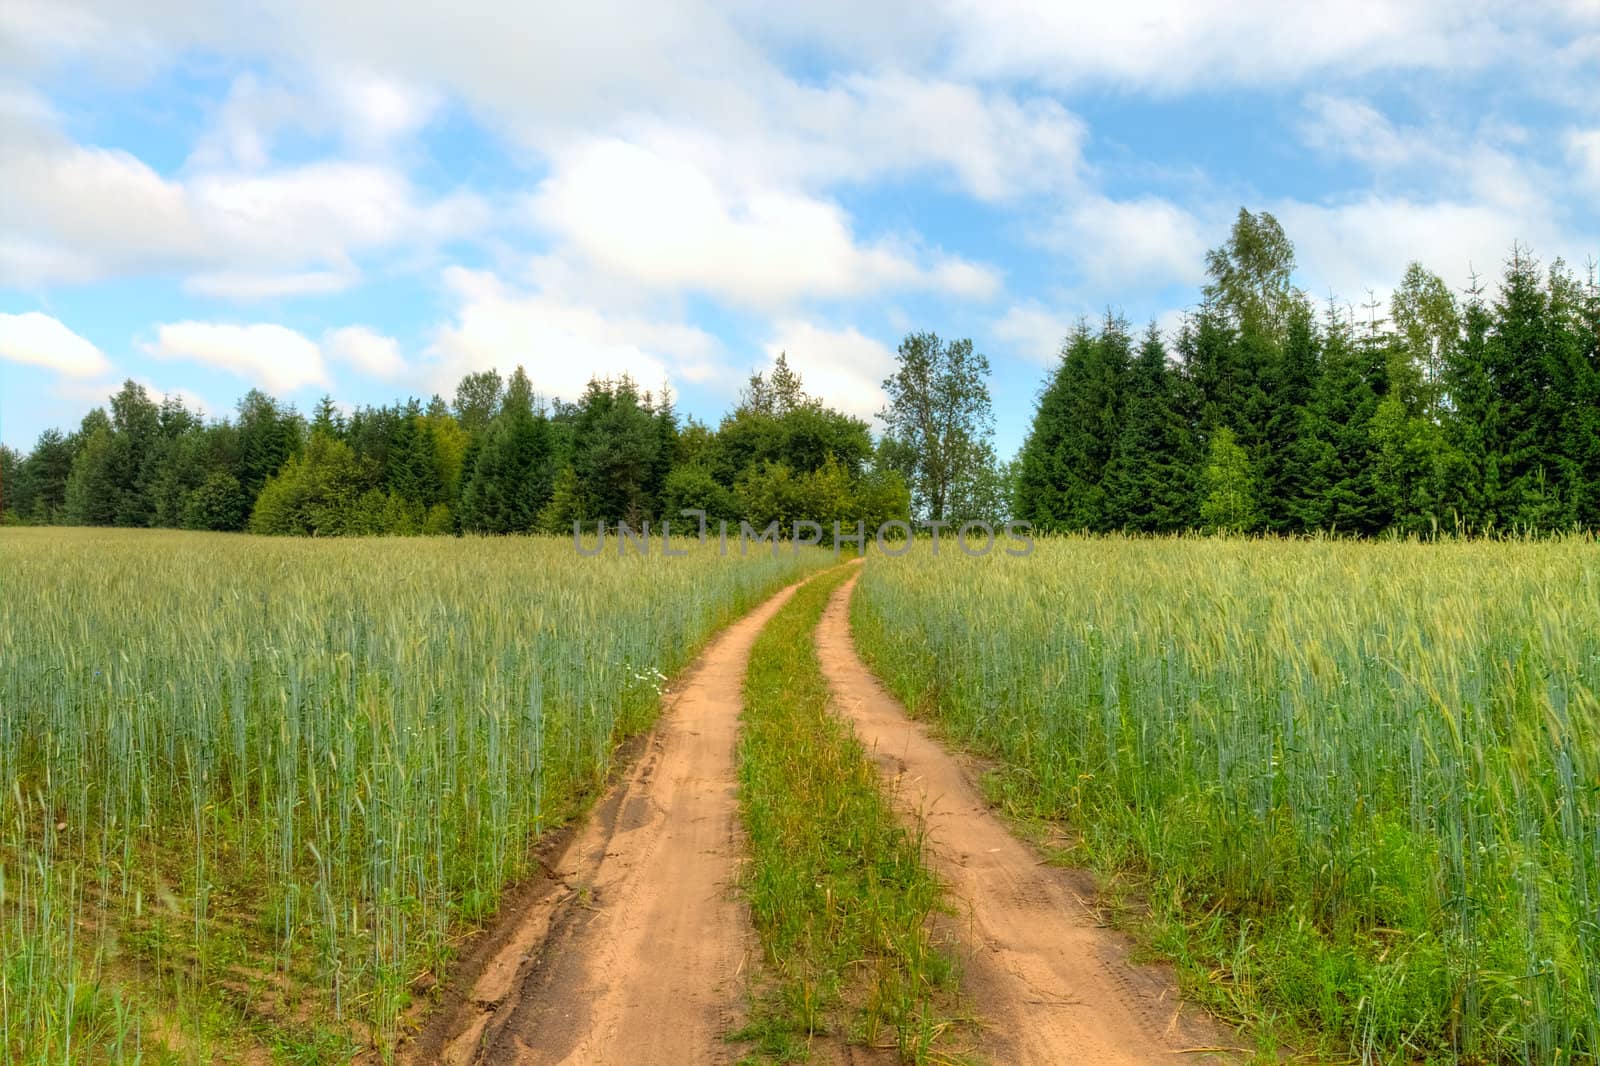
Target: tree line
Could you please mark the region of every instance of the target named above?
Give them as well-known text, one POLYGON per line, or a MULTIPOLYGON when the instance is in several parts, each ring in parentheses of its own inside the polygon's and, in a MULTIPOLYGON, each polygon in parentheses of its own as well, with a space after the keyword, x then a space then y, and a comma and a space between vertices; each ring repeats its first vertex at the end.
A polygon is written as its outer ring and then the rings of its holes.
POLYGON ((208 421, 171 396, 158 403, 131 380, 70 433, 47 429, 27 456, 0 447, 0 497, 7 522, 191 529, 298 535, 565 533, 625 521, 636 530, 671 519, 690 529, 684 509, 762 529, 776 521, 785 532, 801 521, 869 528, 918 513, 955 518, 986 516, 1002 506, 1007 486, 994 461, 986 361, 967 340, 948 342, 928 333, 913 333, 902 343, 896 374, 884 383, 892 399, 880 416, 891 429, 876 441, 865 421, 833 409, 807 392, 783 353, 769 372, 753 374, 717 427, 678 417, 670 391, 647 392, 629 378, 593 379, 576 401, 542 401, 521 366, 506 379, 493 369, 465 375, 452 397, 360 408, 347 415, 325 396, 308 416, 256 389, 239 401, 232 417, 208 421))
POLYGON ((1583 280, 1559 260, 1545 271, 1523 247, 1514 248, 1492 297, 1477 280, 1459 297, 1438 277, 1413 262, 1386 307, 1371 299, 1359 310, 1330 301, 1320 309, 1292 283, 1294 248, 1272 215, 1241 210, 1225 245, 1209 253, 1203 299, 1177 332, 1173 352, 1153 325, 1138 336, 1114 313, 1095 328, 1083 322, 1065 341, 1016 464, 1014 513, 1044 530, 1168 532, 1201 529, 1288 534, 1329 531, 1358 535, 1511 532, 1600 528, 1600 292, 1592 266, 1583 280))
POLYGON ((325 396, 308 416, 255 389, 226 418, 207 421, 172 397, 158 403, 131 381, 69 434, 48 429, 26 456, 0 446, 0 517, 13 522, 172 527, 310 535, 562 532, 625 520, 636 529, 698 509, 715 521, 876 527, 886 521, 1024 520, 1040 531, 1193 531, 1431 535, 1600 528, 1600 286, 1558 261, 1546 270, 1519 246, 1492 296, 1477 280, 1461 295, 1414 262, 1387 304, 1319 305, 1294 285, 1294 247, 1273 216, 1241 209, 1225 244, 1207 254, 1208 284, 1170 343, 1154 325, 1137 334, 1119 313, 1077 327, 1064 341, 1018 456, 1003 464, 994 453, 988 360, 967 340, 911 332, 899 345, 876 440, 867 423, 811 397, 783 354, 769 372, 753 374, 716 427, 678 416, 670 392, 641 390, 631 378, 594 379, 575 401, 542 401, 524 371, 468 373, 453 395, 342 412, 325 396))

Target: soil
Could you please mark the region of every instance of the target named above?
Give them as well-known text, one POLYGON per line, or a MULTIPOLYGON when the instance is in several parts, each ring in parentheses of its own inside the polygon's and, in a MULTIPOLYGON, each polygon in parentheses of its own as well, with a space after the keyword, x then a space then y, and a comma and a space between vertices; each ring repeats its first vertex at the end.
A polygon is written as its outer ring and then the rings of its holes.
POLYGON ((526 885, 471 953, 468 990, 433 1018, 400 1058, 411 1063, 621 1064, 734 1062, 745 1050, 726 1038, 744 1022, 748 968, 756 958, 757 944, 735 884, 745 851, 738 819, 735 747, 746 663, 759 630, 794 592, 792 585, 719 634, 670 691, 660 720, 635 759, 561 849, 547 856, 546 876, 526 885))
POLYGON ((989 807, 973 773, 909 716, 859 658, 849 629, 849 602, 858 578, 852 578, 834 594, 816 634, 818 654, 838 712, 846 716, 874 757, 903 817, 925 829, 929 866, 946 882, 948 899, 954 904, 964 1004, 981 1024, 977 1054, 986 1061, 1010 1063, 1073 1063, 1091 1066, 1182 1061, 1234 1061, 1238 1039, 1209 1016, 1180 1002, 1170 969, 1130 963, 1128 938, 1099 924, 1086 899, 1093 899, 1094 885, 1088 874, 1050 866, 989 807))
MULTIPOLYGON (((510 891, 497 921, 464 951, 442 1003, 399 1057, 413 1064, 707 1064, 735 1062, 748 1050, 727 1038, 743 1024, 759 946, 735 886, 745 854, 737 805, 736 744, 744 673, 755 636, 798 586, 789 587, 722 632, 674 685, 655 731, 633 743, 626 768, 581 824, 547 840, 539 850, 545 873, 510 891)), ((1130 963, 1128 939, 1100 925, 1088 904, 1095 887, 1086 873, 1051 867, 987 805, 970 766, 948 752, 887 693, 854 651, 847 618, 854 577, 833 596, 815 638, 838 712, 847 716, 876 760, 904 818, 926 830, 928 857, 958 911, 940 937, 955 943, 961 967, 963 1011, 977 1018, 975 1059, 1000 1063, 1070 1063, 1098 1066, 1156 1062, 1237 1061, 1237 1038, 1208 1016, 1180 1003, 1170 969, 1130 963)), ((893 1054, 818 1041, 813 1062, 885 1063, 893 1054)))

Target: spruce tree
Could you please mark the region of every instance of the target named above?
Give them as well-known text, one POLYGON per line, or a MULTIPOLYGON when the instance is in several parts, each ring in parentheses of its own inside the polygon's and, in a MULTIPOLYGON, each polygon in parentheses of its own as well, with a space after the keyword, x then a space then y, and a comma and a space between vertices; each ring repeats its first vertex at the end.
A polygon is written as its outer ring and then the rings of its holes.
POLYGON ((1020 454, 1015 503, 1016 516, 1043 530, 1103 530, 1111 527, 1105 477, 1119 423, 1118 392, 1128 364, 1128 346, 1125 326, 1108 343, 1104 335, 1098 337, 1082 322, 1064 344, 1060 365, 1040 399, 1031 430, 1020 454))
POLYGON ((1377 384, 1382 384, 1382 353, 1352 336, 1348 320, 1331 306, 1324 332, 1322 371, 1312 396, 1296 453, 1304 469, 1305 487, 1294 508, 1302 528, 1332 530, 1353 534, 1373 534, 1382 527, 1372 472, 1374 444, 1370 425, 1378 404, 1377 384))
POLYGON ((489 424, 476 454, 473 469, 462 491, 460 523, 466 531, 499 534, 529 532, 536 528, 541 510, 551 497, 551 458, 548 420, 542 411, 535 412, 531 384, 520 366, 510 379, 500 411, 489 424))
POLYGON ((1263 521, 1265 529, 1282 534, 1300 532, 1305 528, 1302 521, 1309 473, 1299 461, 1309 408, 1321 371, 1321 343, 1310 303, 1298 298, 1289 306, 1282 347, 1275 359, 1264 395, 1270 398, 1265 414, 1256 466, 1260 473, 1263 521))
POLYGON ((1167 361, 1167 351, 1155 324, 1150 324, 1127 376, 1119 425, 1105 477, 1108 523, 1115 527, 1142 532, 1169 532, 1193 527, 1197 518, 1194 475, 1197 466, 1192 431, 1180 406, 1180 380, 1167 361))

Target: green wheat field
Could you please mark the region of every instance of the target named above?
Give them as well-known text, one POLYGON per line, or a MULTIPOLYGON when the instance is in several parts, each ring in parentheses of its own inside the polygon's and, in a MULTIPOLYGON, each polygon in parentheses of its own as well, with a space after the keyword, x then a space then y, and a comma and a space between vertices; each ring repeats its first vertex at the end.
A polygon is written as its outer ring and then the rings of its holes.
MULTIPOLYGON (((241 1032, 285 1062, 341 1061, 361 1046, 392 1047, 419 974, 447 968, 457 934, 492 914, 503 887, 528 871, 531 840, 571 817, 607 774, 619 743, 653 721, 663 685, 717 629, 785 585, 832 562, 832 553, 579 558, 567 539, 306 540, 140 531, 9 529, 0 533, 0 1024, 6 1062, 184 1062, 229 1054, 241 1032)), ((1593 540, 1418 543, 1047 537, 1030 555, 869 557, 852 613, 858 642, 880 676, 948 740, 994 759, 993 795, 1022 821, 1065 828, 1064 859, 1100 871, 1115 910, 1152 954, 1175 959, 1186 991, 1229 1020, 1322 1036, 1339 1055, 1376 1061, 1543 1062, 1590 1060, 1600 1043, 1600 559, 1593 540)))

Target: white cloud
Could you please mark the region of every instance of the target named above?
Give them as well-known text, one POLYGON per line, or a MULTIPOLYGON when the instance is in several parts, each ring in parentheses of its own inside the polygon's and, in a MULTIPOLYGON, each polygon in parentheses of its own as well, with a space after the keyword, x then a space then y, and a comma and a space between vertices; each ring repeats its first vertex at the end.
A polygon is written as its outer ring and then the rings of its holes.
POLYGON ((326 295, 345 291, 359 280, 360 274, 354 270, 343 271, 322 270, 287 273, 257 273, 222 271, 192 275, 184 280, 182 288, 191 293, 240 301, 249 301, 308 295, 326 295))
POLYGON ((992 329, 995 336, 1008 343, 1016 354, 1031 361, 1052 366, 1059 355, 1063 341, 1074 328, 1075 320, 1033 302, 1012 306, 1004 315, 993 323, 992 329))
POLYGON ((217 169, 262 170, 270 164, 276 139, 286 129, 318 136, 338 135, 347 148, 361 155, 377 155, 423 128, 442 105, 439 93, 422 86, 392 78, 361 73, 341 64, 319 74, 290 81, 267 79, 252 71, 237 75, 212 115, 211 126, 199 139, 186 164, 191 169, 217 169))
POLYGON ((229 371, 271 392, 291 392, 307 386, 327 383, 328 379, 320 347, 300 334, 278 324, 233 325, 190 321, 160 325, 155 343, 145 346, 156 358, 194 361, 229 371))
POLYGON ((1569 158, 1579 166, 1585 178, 1591 187, 1591 195, 1600 194, 1600 129, 1568 132, 1566 143, 1569 158))
POLYGON ((0 314, 0 358, 16 362, 45 367, 70 377, 82 378, 107 373, 112 365, 97 347, 52 317, 39 312, 26 312, 21 314, 0 314))
POLYGON ((670 380, 704 380, 721 374, 720 346, 714 337, 693 326, 608 312, 548 290, 521 291, 511 288, 492 273, 453 267, 445 272, 444 282, 461 302, 453 320, 435 332, 427 381, 433 390, 448 394, 466 372, 491 368, 507 373, 522 364, 540 395, 575 400, 592 377, 631 375, 642 388, 653 389, 670 380))
POLYGON ((1120 201, 1096 194, 1085 194, 1066 209, 1054 229, 1042 236, 1043 243, 1065 254, 1089 282, 1098 285, 1120 285, 1137 282, 1154 283, 1193 282, 1203 277, 1207 239, 1198 220, 1186 209, 1156 196, 1120 201))
POLYGON ((1490 204, 1452 201, 1424 202, 1370 195, 1350 202, 1327 205, 1290 203, 1273 206, 1273 211, 1296 244, 1299 273, 1319 288, 1311 294, 1320 300, 1331 291, 1340 300, 1355 304, 1366 303, 1368 289, 1382 300, 1403 275, 1407 262, 1418 258, 1458 289, 1464 289, 1474 269, 1487 284, 1496 280, 1514 242, 1530 243, 1546 259, 1562 252, 1563 236, 1546 220, 1490 204))
POLYGON ((832 329, 801 320, 787 320, 777 324, 773 336, 763 347, 768 356, 767 368, 773 365, 779 352, 784 352, 790 366, 800 375, 805 391, 839 410, 870 422, 888 401, 880 383, 895 370, 895 354, 888 346, 859 332, 855 327, 832 329))
POLYGON ((992 295, 1000 283, 991 269, 946 255, 928 255, 902 241, 857 242, 845 212, 835 204, 805 194, 771 187, 739 191, 720 187, 711 176, 682 159, 666 157, 631 143, 609 138, 583 143, 557 159, 554 173, 540 188, 529 205, 534 221, 595 267, 633 281, 663 289, 700 291, 742 303, 771 306, 805 296, 861 296, 889 288, 929 289, 977 299, 992 295))
POLYGON ((413 135, 427 124, 439 109, 442 101, 436 92, 413 83, 393 78, 340 70, 321 87, 321 93, 333 101, 345 139, 355 147, 371 150, 379 149, 397 140, 413 135))
POLYGON ((364 327, 353 326, 332 331, 324 339, 324 346, 331 357, 349 365, 366 375, 391 380, 399 378, 408 368, 400 353, 398 343, 394 338, 382 335, 364 327))
POLYGON ((1426 0, 1401 4, 1383 0, 1351 0, 1332 18, 1324 5, 1273 0, 1128 0, 1112 7, 1077 4, 1038 5, 1027 0, 951 0, 942 7, 949 26, 953 69, 975 77, 1033 78, 1055 86, 1112 85, 1167 93, 1192 88, 1293 82, 1324 71, 1348 76, 1388 69, 1471 70, 1505 58, 1513 46, 1539 30, 1514 26, 1481 4, 1426 0))
POLYGON ((1000 202, 1028 193, 1058 189, 1080 179, 1088 131, 1084 122, 1052 98, 1024 97, 930 76, 883 73, 838 75, 820 86, 779 79, 739 89, 739 104, 689 121, 630 116, 617 124, 616 135, 651 152, 718 176, 721 185, 741 189, 771 186, 814 189, 842 183, 863 183, 927 173, 950 176, 961 191, 983 201, 1000 202))
POLYGON ((1307 117, 1302 124, 1302 132, 1308 144, 1315 148, 1362 161, 1377 167, 1392 167, 1410 162, 1431 146, 1414 131, 1400 132, 1387 117, 1363 100, 1315 93, 1306 100, 1307 117))
POLYGON ((127 151, 77 145, 13 100, 0 100, 0 186, 7 190, 0 203, 0 284, 29 286, 59 281, 79 282, 107 276, 167 271, 194 272, 201 291, 268 289, 238 280, 265 275, 300 275, 325 288, 330 274, 352 274, 352 257, 369 250, 440 242, 476 230, 486 222, 487 205, 467 193, 426 200, 402 172, 386 164, 325 160, 289 167, 257 169, 265 148, 234 145, 225 154, 249 157, 250 168, 199 169, 180 178, 164 176, 127 151))

